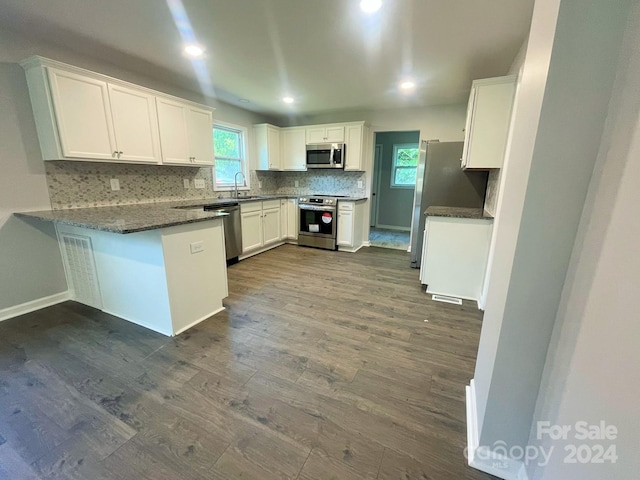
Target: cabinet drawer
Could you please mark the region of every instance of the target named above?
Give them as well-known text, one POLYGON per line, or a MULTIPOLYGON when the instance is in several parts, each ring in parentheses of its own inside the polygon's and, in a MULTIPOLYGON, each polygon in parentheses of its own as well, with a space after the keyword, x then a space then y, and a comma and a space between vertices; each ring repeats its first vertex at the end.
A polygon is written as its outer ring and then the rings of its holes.
POLYGON ((262 207, 264 210, 274 208, 279 208, 280 206, 280 199, 264 201, 263 200, 262 207))
POLYGON ((262 209, 262 203, 264 202, 259 201, 255 202, 246 202, 240 203, 241 214, 242 213, 246 213, 263 210, 262 209))
POLYGON ((339 202, 338 205, 338 209, 342 211, 353 211, 354 207, 354 203, 352 202, 339 202))

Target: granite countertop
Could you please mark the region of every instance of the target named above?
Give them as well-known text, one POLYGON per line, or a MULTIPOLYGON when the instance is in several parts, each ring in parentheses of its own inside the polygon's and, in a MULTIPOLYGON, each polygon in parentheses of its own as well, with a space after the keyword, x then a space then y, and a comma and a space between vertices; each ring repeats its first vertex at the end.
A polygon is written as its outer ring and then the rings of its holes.
POLYGON ((485 212, 482 208, 447 207, 441 206, 431 206, 426 209, 425 214, 427 216, 450 217, 456 218, 479 219, 493 219, 493 217, 485 212))
POLYGON ((354 197, 338 198, 338 201, 358 201, 365 200, 369 197, 361 196, 363 197, 354 197))
MULTIPOLYGON (((262 196, 231 198, 209 198, 167 202, 147 203, 131 205, 94 207, 58 210, 49 210, 30 212, 18 212, 13 214, 19 217, 40 219, 85 228, 105 231, 114 233, 125 234, 211 220, 228 214, 201 210, 205 206, 211 206, 286 198, 299 198, 295 195, 264 195, 262 196)), ((349 198, 349 200, 358 200, 361 198, 349 198)))

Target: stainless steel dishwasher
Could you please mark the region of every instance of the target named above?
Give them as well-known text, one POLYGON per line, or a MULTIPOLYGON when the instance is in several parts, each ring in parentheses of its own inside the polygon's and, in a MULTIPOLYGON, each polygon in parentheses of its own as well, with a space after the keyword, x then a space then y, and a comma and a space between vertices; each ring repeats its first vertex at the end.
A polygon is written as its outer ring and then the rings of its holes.
POLYGON ((242 251, 242 236, 240 210, 238 203, 231 203, 233 204, 213 205, 204 206, 204 211, 213 211, 229 214, 223 217, 225 240, 226 258, 228 264, 237 262, 238 258, 242 251))

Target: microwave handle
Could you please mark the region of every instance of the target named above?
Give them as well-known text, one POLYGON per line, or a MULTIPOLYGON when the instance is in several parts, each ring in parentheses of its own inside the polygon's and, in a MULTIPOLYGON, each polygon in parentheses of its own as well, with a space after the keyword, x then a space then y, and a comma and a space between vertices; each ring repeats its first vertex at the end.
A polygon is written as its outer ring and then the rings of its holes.
POLYGON ((330 165, 333 166, 335 165, 334 156, 335 152, 334 150, 334 146, 332 143, 331 147, 330 154, 329 160, 330 158, 330 165))

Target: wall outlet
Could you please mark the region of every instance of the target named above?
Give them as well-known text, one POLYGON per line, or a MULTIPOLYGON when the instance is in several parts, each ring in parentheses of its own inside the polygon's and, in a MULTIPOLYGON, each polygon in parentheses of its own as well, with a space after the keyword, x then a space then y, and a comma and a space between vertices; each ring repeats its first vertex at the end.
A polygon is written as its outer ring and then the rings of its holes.
POLYGON ((120 187, 119 180, 115 178, 111 178, 113 179, 110 179, 110 186, 112 191, 116 191, 120 190, 120 187))
POLYGON ((357 183, 357 187, 360 189, 364 188, 364 184, 362 180, 358 180, 357 183))
POLYGON ((299 181, 297 180, 294 181, 294 186, 297 187, 299 187, 299 181))
POLYGON ((184 188, 187 189, 190 187, 190 182, 189 178, 184 178, 183 181, 184 188))
POLYGON ((205 187, 205 180, 203 179, 195 179, 194 181, 194 185, 196 189, 204 189, 205 187))
POLYGON ((204 251, 204 242, 202 241, 198 241, 190 244, 190 250, 191 254, 195 254, 204 251))

